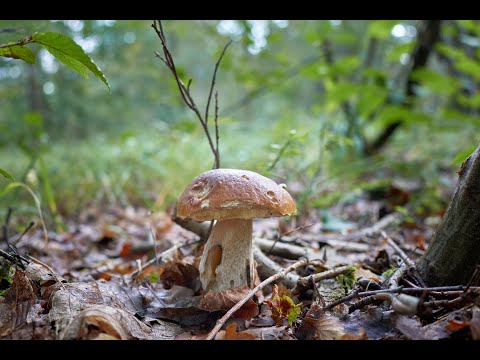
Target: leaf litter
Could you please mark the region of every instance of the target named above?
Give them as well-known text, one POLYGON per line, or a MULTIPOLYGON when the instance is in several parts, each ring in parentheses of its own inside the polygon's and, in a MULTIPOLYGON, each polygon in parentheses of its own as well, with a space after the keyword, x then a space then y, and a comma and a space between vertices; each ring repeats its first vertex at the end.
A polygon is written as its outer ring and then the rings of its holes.
MULTIPOLYGON (((30 261, 25 269, 0 257, 0 339, 205 339, 220 317, 248 294, 250 289, 246 286, 219 292, 205 292, 200 285, 198 268, 203 246, 198 235, 177 224, 168 213, 151 213, 145 209, 129 207, 104 210, 88 208, 75 220, 67 221, 64 232, 50 232, 47 244, 40 230, 32 230, 14 245, 19 255, 29 254, 30 261)), ((267 339, 288 340, 300 339, 317 340, 439 339, 455 338, 480 339, 479 291, 469 291, 468 296, 448 307, 439 301, 445 301, 445 293, 408 294, 420 303, 413 314, 403 312, 392 304, 402 297, 397 294, 359 296, 363 292, 387 290, 385 285, 402 262, 395 250, 383 239, 374 227, 382 221, 380 213, 385 210, 385 204, 406 204, 411 197, 400 189, 392 188, 385 199, 361 198, 354 202, 336 205, 327 212, 307 216, 304 224, 276 219, 259 219, 254 222, 254 237, 275 240, 281 247, 278 253, 272 245, 269 253, 263 244, 262 252, 283 269, 292 264, 300 246, 309 259, 320 259, 322 263, 297 269, 294 275, 301 279, 345 265, 351 266, 351 271, 336 277, 323 279, 295 294, 280 281, 264 287, 224 323, 214 339, 239 340, 267 339)), ((398 218, 382 227, 414 261, 422 254, 432 234, 431 217, 416 217, 405 222, 400 214, 398 218)), ((406 274, 399 284, 410 288, 416 277, 406 274)), ((255 286, 265 279, 256 274, 255 286)), ((269 265, 256 264, 261 268, 269 265)))

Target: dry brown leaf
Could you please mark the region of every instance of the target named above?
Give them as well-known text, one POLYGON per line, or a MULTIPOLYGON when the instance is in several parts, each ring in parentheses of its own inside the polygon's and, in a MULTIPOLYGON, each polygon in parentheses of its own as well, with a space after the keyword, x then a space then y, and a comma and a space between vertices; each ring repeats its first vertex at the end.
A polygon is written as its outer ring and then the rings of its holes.
MULTIPOLYGON (((246 297, 250 290, 247 285, 243 285, 243 286, 218 292, 210 291, 203 295, 200 301, 199 308, 210 311, 218 311, 222 310, 227 311, 244 298, 246 297)), ((258 315, 259 311, 258 305, 250 298, 239 310, 235 312, 234 317, 247 320, 258 315)))
POLYGON ((329 315, 323 314, 319 318, 305 317, 302 322, 301 325, 296 334, 299 339, 304 340, 332 340, 340 338, 344 335, 344 327, 337 318, 329 315))
POLYGON ((358 335, 351 333, 347 333, 338 338, 340 339, 338 340, 368 340, 368 336, 364 328, 360 328, 359 331, 359 335, 358 335))
POLYGON ((196 292, 201 286, 199 278, 199 272, 197 268, 183 260, 170 261, 161 266, 162 270, 160 273, 160 278, 164 283, 167 289, 175 285, 183 286, 190 288, 196 292))
POLYGON ((244 332, 237 332, 237 323, 233 322, 226 326, 225 333, 225 339, 228 340, 255 340, 255 336, 252 335, 244 332))
POLYGON ((359 267, 361 268, 357 268, 354 272, 354 276, 357 278, 362 278, 372 280, 377 282, 381 282, 380 278, 376 274, 369 270, 359 267))
POLYGON ((436 340, 448 338, 449 334, 445 331, 445 327, 439 324, 433 323, 423 327, 418 317, 408 317, 403 315, 397 317, 395 321, 395 327, 405 336, 409 339, 414 340, 436 340))
POLYGON ((455 331, 461 330, 462 329, 466 327, 470 327, 471 323, 466 321, 459 321, 455 319, 450 319, 449 318, 448 323, 445 327, 446 330, 455 331))
POLYGON ((17 268, 15 272, 11 286, 5 296, 3 301, 0 305, 0 336, 4 336, 9 335, 14 328, 23 324, 26 323, 28 315, 30 310, 37 300, 37 297, 30 281, 21 269, 17 268))

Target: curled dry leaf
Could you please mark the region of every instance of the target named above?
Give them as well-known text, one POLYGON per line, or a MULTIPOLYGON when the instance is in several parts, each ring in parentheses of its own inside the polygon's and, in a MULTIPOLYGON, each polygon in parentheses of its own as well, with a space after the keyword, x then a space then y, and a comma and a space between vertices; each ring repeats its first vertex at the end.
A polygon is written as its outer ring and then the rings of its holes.
POLYGON ((255 336, 251 334, 244 332, 237 332, 237 323, 233 322, 226 326, 225 335, 225 339, 228 340, 254 340, 255 336))
POLYGON ((344 327, 336 317, 330 315, 324 314, 319 317, 320 318, 306 317, 303 319, 300 327, 296 333, 297 337, 302 340, 333 340, 341 338, 344 334, 344 327))
POLYGON ((199 272, 197 268, 188 262, 184 259, 178 260, 166 262, 161 268, 160 275, 160 279, 164 282, 166 289, 176 285, 187 287, 195 291, 195 292, 201 288, 201 284, 199 280, 199 272))
POLYGON ((368 336, 364 328, 360 328, 359 331, 359 335, 357 335, 353 333, 347 333, 338 338, 340 340, 368 340, 368 336))
POLYGON ((158 320, 157 324, 147 325, 136 318, 133 311, 128 309, 131 305, 127 306, 117 299, 114 293, 102 293, 97 284, 66 284, 66 289, 59 289, 53 296, 51 309, 48 315, 49 321, 54 324, 57 339, 85 339, 94 338, 102 333, 121 339, 171 339, 178 333, 182 331, 179 326, 166 322, 158 320))
POLYGON ((25 323, 27 319, 30 310, 36 301, 37 297, 30 281, 21 269, 17 268, 15 272, 11 286, 6 294, 2 303, 0 303, 0 336, 5 336, 11 333, 14 328, 25 323))
MULTIPOLYGON (((199 308, 210 311, 221 311, 219 310, 227 311, 244 298, 246 297, 250 290, 247 284, 239 287, 218 292, 209 291, 204 295, 202 297, 199 304, 199 308)), ((235 312, 234 317, 242 319, 249 319, 258 315, 259 311, 258 305, 250 298, 239 310, 235 312)))

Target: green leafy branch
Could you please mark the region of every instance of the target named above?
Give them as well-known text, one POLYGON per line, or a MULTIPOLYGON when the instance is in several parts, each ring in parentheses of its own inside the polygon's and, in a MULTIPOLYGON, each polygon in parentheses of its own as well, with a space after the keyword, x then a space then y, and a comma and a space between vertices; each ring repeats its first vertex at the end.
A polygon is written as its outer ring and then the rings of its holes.
POLYGON ((36 59, 34 53, 27 45, 34 43, 41 45, 44 48, 59 61, 74 71, 86 78, 89 77, 88 69, 107 86, 110 91, 110 86, 106 78, 102 72, 81 47, 73 40, 67 36, 60 33, 52 32, 37 32, 15 42, 10 42, 6 44, 0 44, 0 56, 16 59, 20 59, 30 64, 34 64, 36 59))

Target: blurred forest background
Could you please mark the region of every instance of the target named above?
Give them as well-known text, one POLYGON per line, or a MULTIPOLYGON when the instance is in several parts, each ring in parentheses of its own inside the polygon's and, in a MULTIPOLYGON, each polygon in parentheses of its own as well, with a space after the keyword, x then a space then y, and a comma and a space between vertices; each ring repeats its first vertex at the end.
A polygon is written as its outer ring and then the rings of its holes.
MULTIPOLYGON (((233 40, 222 61, 218 73, 220 148, 223 167, 250 169, 287 183, 301 211, 326 208, 338 202, 349 201, 363 190, 397 187, 412 192, 408 211, 424 214, 443 210, 451 197, 441 189, 453 189, 460 164, 479 143, 480 21, 394 20, 357 21, 349 20, 216 20, 180 21, 166 20, 164 26, 179 73, 185 82, 192 78, 192 95, 201 109, 205 105, 215 64, 226 42, 233 40)), ((213 158, 199 122, 182 101, 172 74, 154 54, 161 49, 160 41, 151 27, 152 21, 128 20, 80 20, 22 21, 0 20, 0 44, 18 40, 37 31, 55 31, 69 36, 79 44, 104 73, 111 87, 111 91, 93 75, 87 80, 64 66, 41 47, 31 46, 38 59, 33 66, 20 60, 0 58, 0 167, 31 188, 41 201, 46 220, 74 217, 87 207, 136 206, 159 210, 169 207, 193 177, 212 167, 213 158)), ((17 214, 36 215, 35 205, 27 191, 16 189, 0 196, 0 217, 4 217, 7 207, 14 206, 17 214)), ((0 188, 4 188, 10 181, 0 176, 0 188)))

